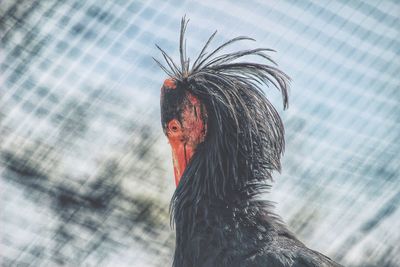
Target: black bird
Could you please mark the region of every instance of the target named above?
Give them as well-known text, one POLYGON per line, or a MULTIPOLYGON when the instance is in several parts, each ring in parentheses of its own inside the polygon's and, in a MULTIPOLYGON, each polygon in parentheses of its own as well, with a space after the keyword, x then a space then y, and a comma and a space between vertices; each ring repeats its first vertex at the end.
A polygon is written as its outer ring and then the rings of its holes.
POLYGON ((296 267, 341 266, 317 251, 309 249, 289 231, 278 216, 272 212, 273 204, 260 196, 269 190, 273 171, 281 171, 280 159, 284 149, 284 128, 279 114, 263 93, 261 86, 270 84, 282 93, 284 109, 288 107, 288 91, 289 77, 280 70, 268 54, 272 49, 259 48, 226 53, 221 53, 226 47, 236 42, 253 39, 246 37, 237 37, 222 44, 212 51, 207 50, 216 32, 211 35, 192 65, 186 55, 186 41, 184 36, 188 22, 183 18, 181 23, 180 42, 180 65, 176 64, 168 54, 158 46, 166 62, 165 66, 155 59, 158 64, 169 77, 164 83, 161 89, 161 119, 163 130, 172 148, 175 179, 177 187, 171 201, 171 221, 176 227, 176 245, 173 266, 178 267, 238 266, 243 267, 251 266, 296 267), (257 56, 268 64, 238 61, 246 56, 257 56))

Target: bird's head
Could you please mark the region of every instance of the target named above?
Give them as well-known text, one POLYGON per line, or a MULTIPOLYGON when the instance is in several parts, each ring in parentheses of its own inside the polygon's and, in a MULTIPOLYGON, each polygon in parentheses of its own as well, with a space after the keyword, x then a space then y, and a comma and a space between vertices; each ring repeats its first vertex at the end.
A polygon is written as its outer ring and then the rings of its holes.
POLYGON ((178 185, 181 177, 194 153, 198 144, 204 141, 207 131, 207 113, 205 108, 198 98, 188 91, 183 83, 172 78, 165 80, 161 90, 161 117, 163 130, 171 146, 172 151, 175 179, 176 185, 178 185))
POLYGON ((277 68, 275 63, 268 54, 272 49, 259 48, 226 53, 220 53, 230 44, 243 40, 254 40, 247 37, 236 37, 222 44, 212 51, 206 51, 216 33, 212 34, 192 64, 186 54, 186 42, 184 38, 187 22, 183 17, 181 25, 180 44, 180 65, 178 66, 167 53, 158 46, 166 62, 165 66, 155 59, 158 64, 170 77, 164 81, 161 90, 161 119, 163 130, 169 141, 172 151, 176 185, 190 180, 202 188, 213 188, 216 194, 222 194, 231 188, 244 186, 249 182, 270 177, 271 170, 280 170, 280 157, 284 147, 284 132, 282 123, 278 113, 266 97, 262 88, 263 84, 272 85, 281 91, 285 108, 288 103, 288 76, 277 68), (258 57, 270 63, 242 62, 237 60, 249 55, 258 57))

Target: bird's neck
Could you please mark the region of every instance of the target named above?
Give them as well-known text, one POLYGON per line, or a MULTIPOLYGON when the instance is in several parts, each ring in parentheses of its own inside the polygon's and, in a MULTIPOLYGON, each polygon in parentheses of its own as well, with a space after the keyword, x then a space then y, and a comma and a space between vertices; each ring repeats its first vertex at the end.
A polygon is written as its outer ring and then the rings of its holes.
MULTIPOLYGON (((227 249, 228 247, 237 248, 243 246, 242 242, 246 243, 251 251, 256 251, 265 245, 268 240, 257 238, 264 235, 268 228, 276 228, 275 216, 268 209, 272 204, 265 200, 257 199, 263 183, 256 180, 257 173, 246 174, 249 182, 245 185, 236 186, 228 186, 228 175, 246 175, 240 170, 216 169, 211 172, 211 161, 207 157, 215 158, 210 154, 210 149, 202 145, 196 152, 176 191, 171 205, 176 229, 176 244, 174 260, 176 266, 194 266, 206 258, 216 262, 222 258, 245 257, 236 249, 227 249), (263 228, 252 228, 257 225, 263 228)), ((224 159, 229 159, 229 155, 219 155, 223 165, 229 164, 224 159)), ((237 166, 237 168, 245 168, 245 166, 237 166)))
POLYGON ((173 219, 177 222, 184 216, 191 220, 189 223, 193 223, 199 213, 209 214, 216 210, 223 210, 227 211, 231 210, 248 208, 251 203, 256 203, 262 193, 268 191, 269 187, 268 179, 271 177, 271 171, 268 167, 267 161, 254 146, 254 156, 250 158, 245 153, 241 153, 241 148, 229 143, 211 142, 203 142, 197 147, 196 151, 187 167, 181 180, 174 194, 171 204, 173 219))

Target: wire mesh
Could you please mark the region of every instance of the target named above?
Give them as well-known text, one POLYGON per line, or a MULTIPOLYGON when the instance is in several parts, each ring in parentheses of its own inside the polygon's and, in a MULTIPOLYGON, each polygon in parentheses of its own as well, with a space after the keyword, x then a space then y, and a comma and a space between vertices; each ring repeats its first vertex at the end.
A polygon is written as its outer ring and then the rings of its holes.
MULTIPOLYGON (((150 57, 157 55, 155 42, 176 57, 180 19, 185 14, 191 19, 188 30, 188 52, 195 56, 211 32, 218 28, 217 42, 240 35, 257 38, 257 45, 278 50, 273 56, 292 80, 290 109, 282 114, 286 129, 286 147, 282 175, 276 174, 274 187, 269 198, 277 202, 277 210, 290 227, 307 245, 328 255, 347 266, 397 266, 400 262, 400 210, 400 155, 400 95, 399 24, 400 4, 396 1, 289 1, 269 2, 253 0, 232 3, 223 1, 73 1, 3 1, 0 6, 1 60, 0 124, 0 168, 1 172, 0 253, 2 266, 170 266, 174 243, 174 233, 169 224, 168 203, 174 189, 169 148, 159 126, 159 88, 165 76, 150 57)), ((279 107, 278 94, 266 88, 266 95, 279 107)))

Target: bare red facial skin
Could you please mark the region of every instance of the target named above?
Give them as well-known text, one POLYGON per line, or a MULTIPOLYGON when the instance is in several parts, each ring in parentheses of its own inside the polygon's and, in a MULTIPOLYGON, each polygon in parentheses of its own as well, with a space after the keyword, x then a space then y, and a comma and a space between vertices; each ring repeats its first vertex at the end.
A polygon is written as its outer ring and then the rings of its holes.
POLYGON ((167 88, 174 89, 176 89, 176 84, 174 80, 170 78, 171 79, 166 79, 164 82, 163 86, 167 88))
POLYGON ((176 187, 179 184, 181 177, 194 153, 198 144, 204 141, 206 133, 206 126, 204 122, 205 110, 204 106, 200 103, 199 99, 190 93, 186 93, 185 103, 181 103, 184 105, 183 109, 181 122, 176 119, 169 120, 167 127, 166 132, 172 151, 175 179, 176 187))

